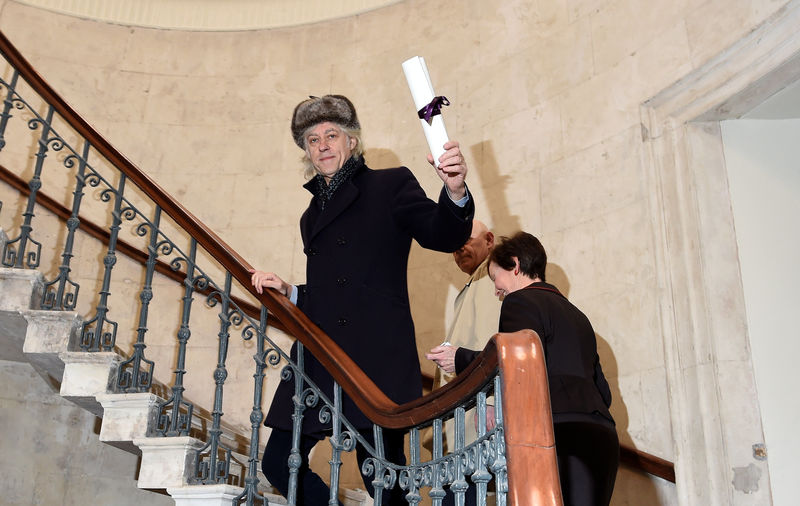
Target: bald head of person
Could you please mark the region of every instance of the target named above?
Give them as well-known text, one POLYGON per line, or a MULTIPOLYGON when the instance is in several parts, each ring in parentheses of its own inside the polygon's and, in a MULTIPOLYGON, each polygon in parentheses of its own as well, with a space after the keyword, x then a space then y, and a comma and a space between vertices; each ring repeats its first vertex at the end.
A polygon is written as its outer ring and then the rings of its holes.
POLYGON ((474 220, 470 237, 464 245, 453 253, 454 259, 459 268, 466 274, 472 275, 478 267, 488 256, 494 246, 494 236, 485 224, 478 220, 474 220))

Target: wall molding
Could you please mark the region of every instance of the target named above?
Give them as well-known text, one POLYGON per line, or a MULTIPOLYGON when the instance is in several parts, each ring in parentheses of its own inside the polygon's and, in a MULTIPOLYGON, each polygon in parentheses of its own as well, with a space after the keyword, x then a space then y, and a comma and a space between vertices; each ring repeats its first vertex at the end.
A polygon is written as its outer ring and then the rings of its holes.
POLYGON ((279 28, 320 22, 352 16, 398 3, 403 0, 305 0, 301 2, 294 0, 13 0, 19 3, 67 15, 122 25, 179 30, 214 31, 231 31, 279 28))
POLYGON ((772 504, 767 464, 752 457, 752 445, 764 442, 751 358, 734 226, 719 124, 720 120, 737 118, 800 76, 800 39, 795 32, 800 23, 800 1, 794 0, 723 52, 641 105, 640 111, 645 145, 643 165, 650 190, 650 208, 654 224, 654 239, 671 419, 675 446, 676 485, 680 504, 772 504), (760 475, 758 490, 749 492, 736 489, 734 474, 744 468, 760 475))

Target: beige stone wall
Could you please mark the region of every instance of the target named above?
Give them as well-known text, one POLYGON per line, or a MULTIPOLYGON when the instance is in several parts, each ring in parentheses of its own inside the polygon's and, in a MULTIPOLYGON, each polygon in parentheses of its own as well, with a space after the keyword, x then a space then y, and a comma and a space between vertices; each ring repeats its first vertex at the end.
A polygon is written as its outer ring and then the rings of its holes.
MULTIPOLYGON (((441 183, 424 160, 427 150, 399 64, 411 55, 425 56, 437 92, 453 102, 444 114, 451 138, 460 140, 471 167, 468 179, 480 217, 501 235, 522 228, 542 238, 552 262, 547 276, 587 313, 598 335, 601 358, 616 398, 612 407, 622 442, 675 461, 660 321, 671 316, 659 313, 655 250, 658 221, 653 215, 652 184, 647 175, 639 105, 731 45, 788 2, 784 0, 571 0, 559 2, 509 1, 490 7, 478 0, 410 0, 359 16, 295 28, 225 33, 170 31, 110 25, 45 12, 8 0, 0 3, 0 28, 48 80, 97 130, 254 265, 275 270, 291 280, 303 281, 305 264, 296 222, 308 202, 298 161, 300 153, 287 132, 292 107, 309 94, 342 93, 352 98, 359 110, 369 162, 374 168, 402 164, 410 166, 430 196, 436 195, 441 183)), ((421 353, 443 339, 448 295, 464 280, 449 256, 413 248, 408 279, 421 353)), ((616 504, 636 504, 637 491, 617 495, 616 504)), ((651 483, 652 494, 675 500, 659 483, 651 483)), ((12 230, 4 204, 4 229, 12 230)), ((175 314, 164 326, 175 330, 175 314)), ((423 370, 434 370, 423 358, 423 370)))

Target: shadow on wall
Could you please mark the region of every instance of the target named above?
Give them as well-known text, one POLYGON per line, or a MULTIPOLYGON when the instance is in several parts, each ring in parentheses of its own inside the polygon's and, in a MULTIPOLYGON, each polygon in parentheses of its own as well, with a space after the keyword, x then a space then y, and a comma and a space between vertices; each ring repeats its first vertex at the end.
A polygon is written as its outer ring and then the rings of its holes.
POLYGON ((471 159, 473 160, 469 180, 474 187, 476 178, 486 200, 489 216, 476 216, 476 218, 484 221, 495 234, 507 234, 522 229, 520 216, 512 214, 507 197, 507 189, 512 180, 511 176, 501 174, 500 170, 491 141, 485 140, 470 147, 471 159))
POLYGON ((396 167, 403 165, 398 156, 391 150, 383 148, 367 148, 364 154, 366 163, 370 168, 377 169, 396 167))

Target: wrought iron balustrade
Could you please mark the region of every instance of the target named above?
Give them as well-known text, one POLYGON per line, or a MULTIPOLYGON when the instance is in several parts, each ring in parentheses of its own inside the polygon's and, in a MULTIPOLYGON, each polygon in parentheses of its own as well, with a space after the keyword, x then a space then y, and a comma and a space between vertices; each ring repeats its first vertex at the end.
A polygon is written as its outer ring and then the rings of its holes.
MULTIPOLYGON (((234 348, 238 357, 246 356, 253 372, 247 471, 241 493, 234 503, 259 504, 267 502, 259 489, 258 466, 265 376, 270 369, 279 370, 283 381, 295 381, 295 433, 301 429, 305 409, 320 406, 320 417, 331 423, 331 503, 335 505, 342 455, 361 444, 371 455, 361 471, 372 478, 377 502, 386 488, 401 487, 409 504, 418 504, 425 493, 439 506, 447 488, 456 491, 457 504, 462 504, 470 482, 474 483, 480 505, 485 503, 488 482, 494 480, 497 504, 558 504, 560 499, 546 381, 540 343, 533 332, 495 336, 478 360, 452 383, 416 401, 399 406, 388 399, 335 343, 285 298, 271 291, 258 295, 250 286, 249 264, 105 140, 48 86, 1 33, 0 49, 7 63, 0 78, 3 103, 0 119, 0 163, 29 178, 26 195, 12 221, 20 231, 3 246, 1 261, 8 268, 39 269, 48 277, 40 304, 41 309, 75 311, 84 315, 79 347, 85 352, 120 351, 125 354, 113 387, 116 392, 150 392, 159 374, 171 389, 161 402, 154 436, 189 435, 195 410, 187 392, 212 392, 211 425, 203 448, 197 452, 194 482, 205 484, 230 482, 231 450, 222 440, 224 397, 234 348), (302 356, 293 362, 283 342, 267 330, 274 321, 320 361, 336 380, 331 398, 305 377, 302 356), (403 466, 387 461, 380 442, 383 429, 399 429, 409 433, 409 463, 403 466), (344 391, 374 423, 375 444, 368 443, 340 413, 344 391), (69 210, 65 230, 36 215, 45 194, 63 195, 60 205, 69 210), (83 214, 105 225, 107 242, 91 250, 84 235, 83 214), (448 454, 443 451, 443 422, 453 419, 456 445, 448 454), (136 249, 144 267, 131 267, 117 254, 122 250, 136 249), (422 459, 421 430, 433 431, 432 456, 422 459), (154 321, 173 336, 171 345, 152 337, 154 321), (207 371, 189 371, 190 357, 209 357, 207 371), (179 294, 158 282, 162 273, 183 283, 179 294), (486 397, 495 397, 494 427, 487 429, 486 397), (178 346, 175 359, 157 360, 160 348, 178 346), (477 423, 477 440, 467 441, 464 436, 467 423, 477 423), (466 419, 466 408, 477 408, 476 422, 466 419), (255 310, 243 297, 256 298, 261 308, 255 310), (168 323, 165 314, 179 314, 168 323)), ((290 459, 292 482, 288 502, 295 503, 297 463, 290 459)), ((7 201, 3 211, 5 217, 16 207, 7 201)))

